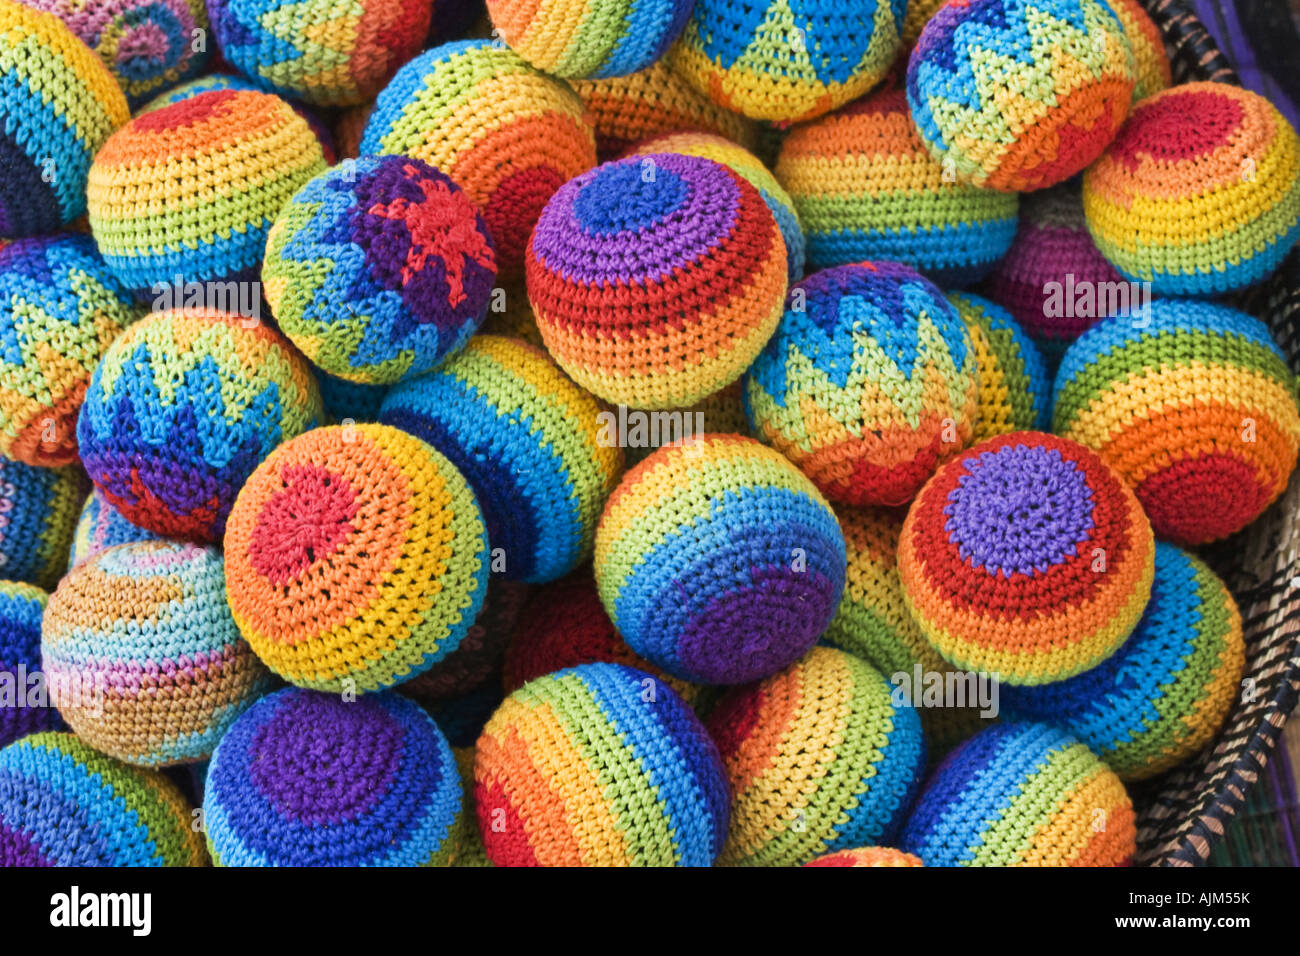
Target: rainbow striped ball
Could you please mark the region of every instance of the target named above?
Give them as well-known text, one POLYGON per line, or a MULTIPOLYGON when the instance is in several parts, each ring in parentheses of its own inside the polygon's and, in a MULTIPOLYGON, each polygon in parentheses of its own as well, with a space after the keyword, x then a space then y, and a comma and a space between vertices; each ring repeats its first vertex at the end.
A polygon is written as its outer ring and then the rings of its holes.
POLYGON ((157 767, 206 759, 237 717, 272 685, 269 673, 240 636, 226 602, 223 558, 216 548, 176 542, 150 541, 115 546, 89 558, 69 572, 51 596, 43 622, 41 653, 52 701, 79 737, 102 752, 134 765, 157 767))
POLYGON ((909 611, 935 649, 956 667, 998 677, 1006 685, 1038 685, 1063 680, 1095 667, 1115 652, 1133 631, 1150 596, 1155 548, 1151 528, 1136 497, 1115 471, 1089 449, 1068 440, 1036 432, 1014 432, 981 442, 941 468, 916 498, 904 523, 898 550, 899 574, 909 611))
POLYGON ((731 684, 755 680, 776 672, 807 652, 830 623, 843 595, 846 561, 845 541, 834 514, 818 490, 787 459, 747 437, 715 434, 661 448, 628 472, 607 503, 596 534, 595 574, 602 602, 619 632, 634 651, 675 677, 696 683, 731 684))
POLYGON ((924 769, 925 753, 919 716, 909 704, 894 702, 890 683, 870 665, 842 651, 820 646, 793 665, 757 684, 731 691, 718 705, 707 724, 719 748, 732 789, 732 821, 728 841, 718 862, 723 865, 799 866, 830 852, 892 841, 924 769))
POLYGON ((115 545, 157 540, 161 536, 131 523, 118 511, 99 488, 94 487, 86 498, 79 514, 67 558, 67 567, 73 567, 97 553, 115 545))
POLYGON ((889 88, 857 100, 818 120, 795 127, 783 143, 776 164, 776 177, 789 190, 808 235, 809 262, 818 269, 873 260, 891 260, 908 264, 942 286, 963 286, 984 278, 1010 246, 1016 230, 1019 196, 961 183, 929 154, 913 125, 903 90, 889 88))
POLYGON ((164 536, 207 542, 220 541, 236 493, 260 461, 278 444, 316 425, 322 414, 319 393, 307 362, 268 324, 256 324, 228 312, 169 310, 148 315, 113 342, 95 371, 76 427, 82 462, 93 481, 130 522, 164 536))
POLYGON ((788 274, 787 253, 780 229, 758 190, 733 169, 702 157, 662 153, 609 162, 568 182, 554 195, 539 219, 528 248, 527 289, 542 337, 557 362, 581 386, 608 401, 651 410, 692 404, 735 381, 767 342, 780 319, 788 274))
POLYGON ((50 732, 34 734, 0 749, 0 867, 146 867, 153 866, 192 867, 205 865, 206 858, 192 809, 175 784, 158 772, 129 766, 96 751, 71 734, 50 732))
POLYGON ((1151 599, 1137 628, 1122 648, 1098 667, 1068 680, 1039 687, 1004 687, 1000 698, 1006 712, 1015 718, 1050 722, 1064 728, 1089 746, 1123 780, 1140 780, 1155 776, 1189 758, 1211 742, 1240 694, 1244 655, 1241 615, 1231 594, 1221 580, 1200 560, 1173 545, 1157 542, 1151 599))
POLYGON ((978 366, 978 394, 979 410, 973 433, 974 442, 1010 432, 1024 430, 1047 430, 1050 421, 1051 388, 1046 365, 1039 350, 1007 310, 985 298, 967 293, 951 293, 947 298, 963 320, 971 337, 978 366))
POLYGON ((1055 383, 1054 431, 1096 450, 1134 489, 1159 537, 1187 546, 1203 544, 1236 532, 1258 517, 1286 488, 1300 451, 1300 407, 1297 403, 1297 380, 1263 322, 1224 306, 1185 300, 1160 300, 1139 311, 1112 317, 1084 334, 1066 353, 1055 383))
POLYGON ((873 846, 839 851, 823 855, 805 864, 804 867, 920 867, 924 865, 917 856, 892 848, 873 846))
POLYGON ((791 288, 779 328, 745 375, 746 408, 753 431, 800 467, 829 499, 855 505, 902 505, 909 502, 939 463, 960 452, 970 441, 978 411, 978 365, 969 333, 959 316, 935 286, 908 267, 890 261, 843 266, 816 273, 791 288))
POLYGON ((928 149, 960 179, 980 186, 1012 192, 1040 189, 1065 180, 1084 169, 1100 155, 1126 118, 1136 80, 1135 62, 1128 36, 1106 0, 951 0, 925 26, 907 64, 906 89, 916 126, 928 149))
POLYGON ((716 748, 692 711, 668 686, 644 672, 618 664, 591 663, 538 678, 510 695, 487 723, 476 745, 474 800, 487 857, 498 866, 711 866, 722 847, 728 828, 728 788, 716 748))
POLYGON ((225 534, 228 598, 236 623, 257 654, 283 679, 303 687, 345 693, 381 690, 426 671, 457 648, 482 608, 489 569, 488 543, 482 516, 471 489, 454 465, 427 443, 385 424, 317 428, 278 447, 253 473, 239 494, 225 534))
POLYGON ((131 118, 126 99, 108 68, 56 16, 6 1, 0 8, 0 126, 4 131, 0 139, 0 238, 30 237, 50 233, 74 221, 86 211, 86 183, 93 156, 114 131, 131 118))
POLYGON ((495 244, 499 270, 508 277, 521 274, 529 236, 545 204, 562 184, 595 165, 595 138, 578 97, 562 82, 535 69, 510 50, 484 39, 447 43, 421 54, 401 69, 378 98, 360 143, 361 155, 397 154, 423 160, 454 179, 482 212, 495 244))
POLYGON ((80 468, 70 467, 54 469, 38 468, 0 457, 0 577, 6 580, 30 583, 47 590, 55 586, 67 566, 68 550, 76 527, 78 507, 88 484, 80 468))
POLYGON ((154 295, 179 281, 208 283, 206 306, 213 307, 219 294, 239 301, 237 284, 255 280, 271 225, 284 203, 325 166, 320 143, 306 121, 283 100, 265 93, 216 89, 137 117, 107 140, 91 167, 87 186, 89 222, 100 253, 121 282, 138 293, 154 295))
POLYGON ((1148 282, 1157 295, 1212 297, 1251 285, 1270 275, 1300 239, 1300 135, 1272 104, 1254 92, 1220 83, 1202 82, 1170 88, 1141 102, 1101 159, 1084 174, 1083 199, 1088 228, 1102 253, 1127 279, 1148 282))
POLYGON ((900 848, 921 858, 926 866, 1127 866, 1136 851, 1135 813, 1122 782, 1086 746, 1065 732, 1040 723, 1006 722, 993 725, 952 753, 930 777, 908 820, 900 840, 900 848))
POLYGON ((37 691, 43 678, 40 649, 42 615, 48 600, 47 592, 28 584, 0 580, 0 685, 9 685, 0 696, 0 748, 29 734, 54 729, 60 725, 60 718, 47 696, 42 699, 37 691))
POLYGON ((230 867, 308 866, 450 866, 463 840, 462 790, 450 744, 431 718, 414 703, 389 692, 348 700, 305 689, 288 688, 265 697, 243 714, 220 743, 208 771, 203 808, 208 849, 215 865, 230 867))
POLYGON ((1112 10, 1121 23, 1130 42, 1134 55, 1137 79, 1132 102, 1136 103, 1172 85, 1172 71, 1161 31, 1143 6, 1141 0, 1108 0, 1112 10))

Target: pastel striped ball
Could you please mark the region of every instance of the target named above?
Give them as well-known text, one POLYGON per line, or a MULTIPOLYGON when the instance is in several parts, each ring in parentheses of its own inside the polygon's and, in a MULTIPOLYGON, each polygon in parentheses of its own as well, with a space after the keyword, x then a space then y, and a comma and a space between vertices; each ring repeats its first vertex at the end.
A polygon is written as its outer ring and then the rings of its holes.
POLYGON ((826 854, 805 864, 804 867, 820 868, 826 867, 923 867, 920 859, 911 854, 888 847, 864 847, 826 854))
POLYGON ((39 468, 0 457, 0 578, 11 581, 30 583, 48 591, 55 586, 66 568, 68 551, 76 527, 79 504, 86 491, 86 477, 79 467, 39 468))
POLYGON ((618 664, 592 663, 554 673, 530 682, 510 695, 487 723, 476 745, 474 801, 487 856, 497 866, 711 866, 722 847, 728 828, 728 788, 716 748, 692 711, 669 687, 644 672, 618 664))
POLYGON ((100 489, 94 487, 86 498, 78 516, 67 558, 67 567, 73 567, 103 550, 116 545, 146 541, 159 540, 159 535, 135 525, 123 516, 100 489))
POLYGON ((40 693, 44 680, 40 653, 41 619, 49 597, 45 591, 32 585, 0 580, 0 748, 31 733, 56 729, 61 725, 59 714, 46 695, 40 693))

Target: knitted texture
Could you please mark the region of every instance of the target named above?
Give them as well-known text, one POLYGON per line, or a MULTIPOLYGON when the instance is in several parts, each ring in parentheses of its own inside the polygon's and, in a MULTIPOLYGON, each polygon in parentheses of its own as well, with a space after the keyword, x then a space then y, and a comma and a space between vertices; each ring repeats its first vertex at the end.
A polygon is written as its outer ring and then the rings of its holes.
POLYGON ((945 4, 948 0, 908 0, 901 33, 901 51, 906 54, 914 47, 924 27, 940 8, 945 4))
MULTIPOLYGON (((483 868, 495 866, 487 856, 482 837, 478 830, 476 823, 468 823, 463 830, 461 851, 457 855, 452 866, 466 868, 483 868)), ((457 747, 453 742, 453 752, 463 792, 465 805, 465 816, 468 822, 477 820, 473 799, 474 787, 474 768, 475 752, 472 746, 457 747)))
POLYGON ((959 316, 935 286, 904 265, 884 262, 844 266, 814 274, 791 288, 778 330, 745 375, 746 407, 753 431, 799 466, 829 499, 857 505, 901 505, 909 502, 939 463, 952 457, 969 443, 978 412, 978 366, 970 335, 959 316))
POLYGON ((68 550, 76 526, 78 509, 87 489, 86 478, 79 468, 44 469, 0 458, 0 576, 11 582, 26 582, 48 590, 54 588, 67 565, 68 550))
POLYGON ((983 278, 1008 249, 1016 230, 1019 196, 964 184, 928 153, 911 120, 904 91, 889 87, 850 104, 822 118, 796 127, 783 142, 776 165, 776 177, 789 190, 808 235, 809 261, 815 269, 873 260, 891 260, 908 264, 941 285, 960 287, 983 278))
POLYGON ((431 24, 431 0, 208 0, 210 16, 223 56, 241 72, 273 92, 326 106, 350 106, 373 98, 400 67, 421 49, 431 24))
POLYGON ((283 205, 307 181, 325 168, 321 145, 309 126, 285 101, 265 93, 216 89, 137 117, 107 140, 91 167, 87 190, 90 225, 101 254, 123 285, 142 293, 179 281, 223 283, 254 279, 265 249, 268 230, 283 205))
POLYGON ((43 622, 41 652, 53 702, 80 738, 102 752, 132 764, 155 767, 206 759, 240 713, 271 686, 270 674, 239 635, 225 600, 225 573, 218 549, 174 542, 150 541, 116 546, 91 557, 68 573, 51 596, 43 622))
POLYGON ((1132 101, 1136 103, 1172 85, 1171 67, 1160 30, 1142 5, 1141 0, 1106 0, 1122 25, 1133 51, 1136 71, 1136 83, 1132 101))
POLYGON ((767 342, 779 321, 787 283, 787 252, 777 223, 755 186, 728 167, 701 157, 663 153, 609 162, 564 184, 546 206, 528 245, 527 289, 543 339, 558 363, 578 384, 610 402, 653 409, 690 405, 736 380, 767 342))
POLYGON ((987 729, 951 754, 932 775, 912 812, 900 840, 900 848, 921 858, 926 866, 1125 866, 1136 851, 1135 813, 1122 783, 1085 745, 1063 731, 1037 723, 1001 723, 987 729))
POLYGON ((1300 136, 1274 106, 1256 93, 1224 84, 1205 82, 1183 85, 1163 91, 1137 105, 1127 123, 1099 161, 1084 174, 1083 201, 1088 227, 1101 252, 1127 278, 1150 282, 1155 294, 1209 297, 1242 288, 1269 276, 1300 238, 1300 136))
POLYGON ((924 865, 917 856, 892 848, 882 847, 866 847, 856 849, 844 850, 824 855, 804 864, 804 867, 920 867, 924 865))
POLYGON ((38 733, 0 749, 0 867, 62 866, 67 867, 100 866, 125 867, 164 866, 189 867, 206 865, 202 839, 192 825, 194 812, 175 785, 160 773, 129 766, 97 752, 69 733, 38 733))
POLYGON ((67 558, 67 567, 74 567, 83 561, 114 545, 158 540, 160 536, 131 523, 118 511, 99 488, 92 488, 79 513, 67 558))
POLYGON ((394 388, 381 406, 380 421, 403 429, 439 449, 463 473, 484 512, 494 571, 508 579, 537 583, 559 578, 590 557, 599 513, 623 472, 623 455, 609 429, 601 427, 601 405, 565 377, 544 351, 517 340, 480 335, 437 372, 394 388))
POLYGON ((1068 350, 1058 373, 1055 390, 1054 431, 1096 450, 1134 488, 1158 536, 1188 546, 1220 539, 1246 526, 1284 492, 1300 451, 1300 408, 1297 404, 1297 381, 1264 323, 1228 307, 1184 300, 1159 300, 1141 313, 1112 317, 1086 333, 1068 350))
POLYGON ((633 650, 674 676, 697 683, 744 683, 772 674, 805 654, 832 620, 843 593, 846 561, 844 537, 826 500, 788 460, 757 442, 738 435, 707 435, 657 451, 626 475, 608 502, 596 534, 595 574, 602 601, 614 624, 633 650))
POLYGON ((908 609, 935 649, 957 667, 1000 677, 1005 684, 1043 684, 1066 679, 1098 665, 1118 649, 1133 631, 1150 595, 1155 552, 1151 528, 1138 502, 1121 477, 1090 450, 1071 441, 1035 432, 1015 432, 984 441, 941 468, 917 497, 906 517, 898 549, 899 573, 908 609))
POLYGON ((465 344, 483 321, 496 276, 496 255, 484 219, 466 193, 444 174, 415 158, 387 156, 348 160, 310 181, 284 206, 269 233, 261 276, 266 296, 281 330, 323 371, 363 384, 388 384, 430 371, 465 344))
POLYGON ((909 59, 906 81, 908 98, 917 128, 930 151, 960 179, 1003 191, 1030 191, 1064 181, 1093 162, 1112 139, 1127 115, 1136 79, 1134 56, 1125 31, 1106 0, 951 0, 927 23, 909 59))
POLYGON ((68 465, 77 459, 76 420, 93 371, 111 342, 139 315, 127 290, 119 284, 97 253, 93 241, 86 235, 66 234, 11 243, 0 249, 0 454, 41 467, 68 465))
POLYGON ((227 90, 260 92, 258 85, 252 81, 238 75, 222 73, 213 73, 185 82, 157 95, 133 112, 137 116, 155 111, 206 92, 227 90))
POLYGON ((340 424, 372 423, 378 420, 379 410, 389 391, 389 386, 371 385, 357 383, 331 375, 318 369, 314 369, 321 396, 324 414, 329 423, 340 424))
POLYGON ((982 297, 964 293, 952 293, 947 298, 963 320, 971 337, 978 366, 978 394, 979 410, 974 429, 973 443, 1008 432, 1026 430, 1045 430, 1049 427, 1051 404, 1051 388, 1045 363, 1037 347, 1004 308, 982 297))
POLYGON ((58 713, 46 697, 42 700, 37 693, 37 679, 44 680, 40 652, 41 618, 48 599, 46 592, 28 584, 0 581, 0 748, 31 733, 55 729, 60 722, 58 713))
POLYGON ((867 92, 884 76, 896 55, 907 0, 881 0, 875 3, 837 3, 830 0, 761 0, 741 5, 729 0, 696 0, 690 21, 678 42, 669 51, 667 64, 717 104, 757 119, 792 121, 819 116, 867 92))
POLYGON ((530 234, 545 204, 562 184, 595 165, 595 140, 580 99, 562 82, 533 69, 512 51, 484 40, 468 40, 435 47, 408 63, 379 96, 361 142, 361 154, 396 154, 424 160, 456 181, 482 212, 495 243, 499 270, 506 275, 520 274, 530 234))
POLYGON ((255 324, 227 312, 176 310, 154 313, 132 326, 110 346, 92 378, 77 428, 82 462, 96 485, 129 521, 161 535, 205 542, 220 541, 235 494, 259 462, 278 444, 316 425, 322 413, 317 386, 306 361, 268 324, 255 324))
POLYGON ((463 822, 461 786, 450 745, 433 721, 415 703, 388 692, 347 701, 313 691, 289 687, 262 699, 241 717, 219 745, 208 772, 203 805, 208 848, 217 866, 447 866, 456 858, 463 822))
POLYGON ((1096 668, 1068 680, 1039 687, 1003 688, 1001 699, 1005 711, 1012 717, 1052 722, 1082 740, 1124 780, 1146 779, 1168 770, 1210 743, 1239 696, 1244 659, 1241 615, 1225 584, 1201 561, 1174 546, 1161 542, 1156 545, 1155 573, 1151 599, 1135 631, 1119 651, 1096 668))
POLYGON ((642 671, 616 664, 594 662, 536 679, 508 697, 487 724, 476 746, 474 800, 486 852, 494 864, 508 866, 711 866, 728 834, 728 788, 715 746, 693 712, 669 687, 642 671))
POLYGON ((320 690, 362 692, 385 688, 422 673, 457 648, 482 607, 488 574, 487 536, 474 494, 457 469, 433 447, 397 429, 379 424, 318 428, 280 446, 258 467, 239 494, 225 537, 229 601, 236 623, 253 648, 272 670, 291 683, 320 690))
POLYGON ((834 649, 818 647, 795 664, 757 684, 731 691, 718 705, 707 724, 719 748, 733 792, 732 822, 726 846, 718 862, 723 865, 800 866, 826 853, 890 841, 898 830, 925 763, 920 721, 913 707, 892 703, 890 686, 879 672, 857 658, 834 649))
POLYGON ((100 60, 57 17, 6 1, 0 9, 0 237, 11 238, 50 234, 86 212, 86 184, 92 158, 112 132, 131 118, 121 87, 100 60))

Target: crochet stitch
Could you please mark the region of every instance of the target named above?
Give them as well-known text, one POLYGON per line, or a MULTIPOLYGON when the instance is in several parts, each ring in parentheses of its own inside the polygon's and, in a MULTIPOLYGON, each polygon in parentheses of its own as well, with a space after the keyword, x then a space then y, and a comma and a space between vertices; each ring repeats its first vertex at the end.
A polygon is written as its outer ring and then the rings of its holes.
POLYGON ((56 729, 61 723, 58 713, 48 699, 48 689, 44 698, 34 693, 41 685, 34 683, 37 679, 44 681, 40 653, 41 619, 48 597, 45 591, 28 584, 0 580, 0 748, 31 733, 56 729))
POLYGON ((1136 72, 1136 82, 1132 102, 1137 103, 1172 85, 1171 67, 1160 30, 1142 5, 1140 0, 1106 0, 1122 25, 1134 53, 1136 72))
POLYGON ((65 569, 69 546, 74 534, 80 502, 86 492, 88 483, 83 472, 76 466, 56 469, 39 468, 0 458, 0 577, 7 580, 26 582, 47 590, 54 588, 65 569))
POLYGON ((866 847, 856 849, 844 850, 824 855, 804 864, 804 867, 920 867, 924 865, 917 856, 892 848, 882 847, 866 847))
POLYGON ((1049 426, 1051 406, 1051 388, 1045 363, 1037 347, 1004 308, 974 294, 952 293, 947 297, 964 322, 970 334, 978 366, 978 394, 979 410, 973 433, 973 444, 1000 434, 1024 430, 1046 430, 1049 426))
POLYGON ((328 423, 340 424, 372 423, 378 421, 379 410, 389 391, 389 386, 363 384, 336 377, 318 369, 313 369, 319 387, 325 417, 328 423))
POLYGON ((118 511, 99 488, 92 487, 90 494, 86 497, 78 516, 67 557, 67 567, 71 568, 107 548, 120 544, 159 540, 160 536, 133 524, 118 511))

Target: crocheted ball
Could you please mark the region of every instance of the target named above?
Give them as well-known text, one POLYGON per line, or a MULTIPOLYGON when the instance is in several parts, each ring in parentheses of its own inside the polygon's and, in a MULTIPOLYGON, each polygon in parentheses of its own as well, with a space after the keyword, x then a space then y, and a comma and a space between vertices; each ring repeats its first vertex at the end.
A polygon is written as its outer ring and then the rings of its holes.
POLYGON ((91 375, 110 343, 139 315, 128 291, 119 283, 97 253, 90 237, 78 233, 12 242, 0 250, 0 455, 45 467, 66 465, 77 461, 76 421, 91 375))
POLYGON ((389 391, 389 386, 356 383, 329 374, 318 369, 314 369, 321 396, 325 417, 330 423, 341 424, 372 423, 378 421, 379 410, 389 391))
POLYGON ((220 541, 235 494, 260 461, 278 444, 316 425, 322 414, 318 390, 308 364, 275 329, 224 312, 170 310, 152 314, 132 326, 109 347, 93 376, 77 426, 82 462, 95 484, 129 521, 161 535, 207 542, 220 541))
POLYGON ((1248 286, 1270 275, 1300 238, 1300 136, 1278 109, 1258 94, 1225 84, 1204 82, 1170 88, 1139 103, 1113 143, 1084 176, 1083 201, 1088 227, 1101 252, 1126 278, 1149 282, 1156 295, 1214 296, 1248 286))
MULTIPOLYGON (((482 837, 475 823, 464 826, 461 849, 452 865, 456 867, 473 868, 485 868, 495 866, 487 856, 482 837)), ((471 740, 470 745, 462 746, 452 745, 454 755, 463 792, 465 807, 465 816, 467 820, 477 820, 473 798, 474 786, 474 769, 475 752, 471 740)))
POLYGON ((67 565, 68 550, 76 527, 78 510, 88 484, 80 469, 73 467, 54 469, 38 468, 0 457, 0 574, 5 580, 26 582, 48 590, 54 588, 67 565))
POLYGON ((865 662, 832 648, 817 647, 795 664, 755 685, 733 690, 721 701, 708 721, 732 786, 732 821, 728 841, 718 862, 723 865, 799 866, 829 852, 890 841, 897 831, 925 764, 920 720, 912 706, 891 701, 891 687, 882 675, 865 662))
POLYGON ((1113 12, 1122 24, 1133 51, 1136 70, 1136 83, 1132 101, 1136 103, 1172 85, 1171 67, 1160 30, 1142 5, 1141 0, 1107 0, 1113 12))
POLYGON ((447 866, 457 854, 463 826, 462 791, 451 747, 437 726, 416 704, 390 692, 370 695, 350 701, 308 690, 290 687, 262 699, 239 719, 218 746, 209 769, 203 803, 208 849, 217 866, 447 866))
POLYGON ((905 85, 916 125, 929 150, 962 180, 1003 191, 1029 191, 1062 182, 1092 163, 1116 134, 1127 114, 1136 80, 1134 56, 1123 27, 1106 0, 954 0, 940 9, 925 27, 909 60, 905 85))
POLYGON ((130 119, 127 102, 117 82, 105 66, 57 17, 6 1, 0 10, 0 174, 0 237, 11 238, 48 234, 72 222, 86 212, 86 183, 93 156, 113 131, 130 119))
POLYGON ((474 800, 487 855, 498 866, 711 866, 728 835, 728 788, 717 750, 693 712, 669 687, 644 672, 618 664, 591 663, 536 679, 508 697, 485 727, 476 747, 474 800))
POLYGON ((71 866, 204 866, 206 861, 201 837, 193 825, 194 812, 175 784, 158 772, 132 767, 95 751, 70 733, 33 734, 0 750, 0 867, 71 866))
POLYGON ((595 574, 604 606, 631 649, 674 676, 697 683, 740 683, 763 678, 796 660, 812 646, 833 617, 843 594, 846 560, 844 538, 827 501, 787 459, 751 439, 736 435, 708 435, 660 449, 627 474, 608 502, 596 533, 595 574))
POLYGON ((278 0, 208 0, 209 11, 222 55, 233 66, 268 90, 324 106, 350 106, 374 98, 400 66, 421 50, 431 23, 431 0, 278 0))
POLYGON ((83 561, 114 545, 159 540, 161 536, 131 523, 118 511, 99 488, 93 488, 85 500, 78 517, 67 558, 67 567, 74 567, 83 561))
POLYGON ((388 384, 430 371, 463 346, 484 320, 497 273, 495 253, 484 219, 466 193, 447 176, 416 158, 385 156, 348 160, 310 181, 282 209, 268 235, 262 278, 265 294, 280 327, 316 366, 334 375, 363 384, 388 384))
POLYGON ((926 866, 1112 866, 1128 864, 1136 851, 1135 814, 1122 782, 1087 747, 1063 731, 1038 723, 998 723, 955 750, 931 776, 910 815, 900 841, 900 848, 921 858, 926 866))
POLYGON ((1285 491, 1300 450, 1300 419, 1295 378, 1264 323, 1228 307, 1183 300, 1159 300, 1140 313, 1112 317, 1084 334, 1065 355, 1055 385, 1054 431, 1096 450, 1135 490, 1158 536, 1189 547, 1222 538, 1246 526, 1285 491))
POLYGON ((0 580, 0 748, 31 733, 55 729, 60 723, 59 715, 48 700, 48 687, 44 696, 39 693, 44 679, 40 653, 41 621, 48 597, 45 591, 31 585, 0 580))
POLYGON ((1118 649, 1133 631, 1150 596, 1154 550, 1152 530, 1135 496, 1118 474, 1090 450, 1069 440, 1034 432, 1015 432, 984 441, 942 467, 916 498, 905 520, 898 551, 899 573, 909 611, 939 654, 959 668, 998 676, 1006 684, 1042 684, 1066 679, 1098 665, 1118 649))
POLYGON ((882 262, 843 266, 814 274, 791 288, 778 330, 745 375, 746 407, 753 431, 799 466, 829 499, 850 504, 901 505, 910 501, 939 463, 958 453, 969 443, 978 412, 978 366, 969 331, 938 288, 903 264, 882 262))
POLYGON ((965 293, 951 293, 947 298, 963 320, 971 337, 978 366, 978 394, 979 410, 973 433, 973 443, 1008 432, 1024 430, 1047 430, 1050 422, 1051 388, 1046 365, 1037 347, 1004 308, 982 297, 965 293))
POLYGON ((165 540, 119 545, 96 554, 70 571, 51 595, 43 623, 41 652, 53 702, 78 736, 96 749, 132 764, 155 767, 206 759, 240 713, 271 687, 270 674, 239 635, 225 600, 225 576, 222 557, 218 549, 165 540))
POLYGON ((691 18, 682 36, 668 53, 667 63, 693 86, 719 105, 758 119, 793 121, 819 116, 869 91, 885 74, 897 54, 906 1, 900 0, 873 3, 836 3, 825 0, 763 0, 750 4, 737 4, 730 0, 696 0, 691 18))
POLYGON ((509 276, 521 273, 529 236, 545 204, 562 184, 596 163, 594 133, 585 118, 582 103, 565 84, 534 69, 508 49, 482 39, 448 43, 428 51, 406 65, 379 96, 361 142, 361 154, 396 154, 424 160, 456 181, 482 213, 495 243, 499 271, 509 276))
POLYGON ((364 692, 389 687, 429 669, 458 647, 481 609, 489 571, 487 536, 474 494, 457 469, 434 448, 394 427, 362 424, 315 429, 278 447, 248 479, 231 513, 225 537, 229 602, 240 631, 270 668, 291 683, 320 690, 364 692))
POLYGON ((1003 687, 1000 702, 1011 717, 1052 722, 1079 738, 1124 780, 1146 779, 1177 765, 1210 743, 1239 696, 1244 659, 1241 615, 1231 594, 1221 580, 1200 560, 1170 544, 1157 542, 1152 597, 1133 635, 1115 654, 1096 668, 1068 680, 1039 687, 1003 687))
POLYGON ((382 405, 379 421, 402 429, 438 448, 464 475, 482 508, 492 552, 493 572, 512 580, 540 583, 561 577, 590 556, 599 513, 623 472, 623 456, 599 403, 564 376, 545 351, 513 339, 477 335, 462 352, 435 373, 394 387, 382 405))
POLYGON ((881 847, 865 847, 840 851, 823 855, 803 865, 805 867, 920 867, 924 865, 918 857, 893 848, 881 847))
POLYGON ((787 284, 787 251, 777 223, 755 187, 733 169, 705 158, 664 153, 629 158, 605 164, 564 184, 546 206, 528 245, 527 289, 544 342, 561 367, 581 386, 612 403, 652 409, 689 405, 735 381, 767 342, 779 320, 787 284))
POLYGON ((88 185, 89 222, 101 255, 123 284, 139 293, 154 292, 180 280, 210 283, 209 298, 238 291, 230 283, 254 280, 265 249, 267 234, 282 206, 302 185, 325 168, 320 143, 308 125, 286 102, 267 93, 216 89, 135 118, 106 141, 90 170, 88 185))
POLYGON ((1019 196, 961 183, 929 154, 913 126, 904 91, 890 88, 858 100, 822 118, 795 128, 784 141, 776 165, 776 177, 789 190, 807 233, 809 261, 815 269, 873 260, 891 260, 908 264, 941 285, 959 287, 983 279, 1009 247, 1016 230, 1019 196))

